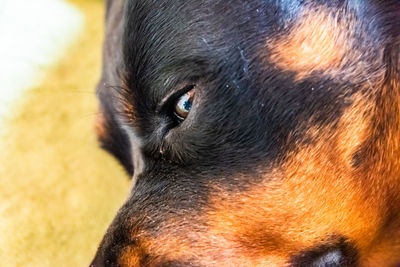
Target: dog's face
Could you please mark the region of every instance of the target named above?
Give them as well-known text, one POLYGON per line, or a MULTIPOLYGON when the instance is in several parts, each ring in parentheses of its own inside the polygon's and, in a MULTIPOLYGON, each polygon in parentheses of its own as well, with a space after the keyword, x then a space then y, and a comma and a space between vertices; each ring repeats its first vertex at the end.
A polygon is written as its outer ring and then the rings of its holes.
POLYGON ((108 4, 108 23, 103 80, 99 88, 102 115, 98 127, 99 136, 105 148, 113 153, 133 176, 135 186, 105 236, 94 261, 93 266, 390 266, 400 263, 400 1, 360 1, 356 0, 314 1, 209 0, 199 1, 173 0, 127 0, 124 6, 119 0, 108 4))

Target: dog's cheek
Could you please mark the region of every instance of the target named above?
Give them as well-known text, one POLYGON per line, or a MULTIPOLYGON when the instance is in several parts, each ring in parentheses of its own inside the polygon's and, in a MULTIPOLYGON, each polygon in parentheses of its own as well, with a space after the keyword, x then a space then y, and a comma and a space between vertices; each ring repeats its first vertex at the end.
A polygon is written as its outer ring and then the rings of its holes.
POLYGON ((95 126, 95 130, 99 142, 101 147, 108 152, 114 156, 123 166, 131 178, 133 174, 133 163, 132 158, 131 147, 128 136, 124 131, 118 124, 111 114, 100 108, 98 115, 96 117, 95 126))

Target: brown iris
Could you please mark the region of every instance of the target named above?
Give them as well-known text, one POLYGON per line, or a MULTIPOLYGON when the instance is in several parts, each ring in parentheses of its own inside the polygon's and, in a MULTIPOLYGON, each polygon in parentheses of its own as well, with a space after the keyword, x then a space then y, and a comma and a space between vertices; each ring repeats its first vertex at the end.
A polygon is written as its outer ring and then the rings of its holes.
POLYGON ((191 89, 191 90, 182 95, 178 100, 176 104, 174 109, 174 113, 177 118, 182 121, 186 119, 189 114, 189 113, 192 108, 194 98, 195 94, 195 90, 193 89, 191 89))

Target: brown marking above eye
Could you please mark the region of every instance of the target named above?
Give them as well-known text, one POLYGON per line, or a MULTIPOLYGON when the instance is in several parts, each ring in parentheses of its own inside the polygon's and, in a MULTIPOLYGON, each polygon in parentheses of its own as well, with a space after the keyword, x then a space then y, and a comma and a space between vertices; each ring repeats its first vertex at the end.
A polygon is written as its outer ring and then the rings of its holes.
POLYGON ((343 62, 343 58, 348 54, 351 47, 351 38, 350 34, 355 23, 350 19, 340 18, 340 12, 334 13, 327 8, 321 7, 320 8, 304 10, 290 31, 288 35, 283 35, 275 40, 268 40, 267 44, 272 54, 270 60, 282 69, 295 71, 299 80, 314 71, 327 71, 338 70, 343 62))

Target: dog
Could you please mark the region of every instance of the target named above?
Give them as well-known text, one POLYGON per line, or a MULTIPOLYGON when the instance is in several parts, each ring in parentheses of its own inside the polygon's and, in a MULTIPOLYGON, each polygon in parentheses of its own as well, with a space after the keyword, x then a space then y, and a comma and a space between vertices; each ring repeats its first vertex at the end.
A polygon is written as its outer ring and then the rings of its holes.
POLYGON ((302 0, 191 0, 107 0, 106 5, 106 32, 102 78, 96 91, 100 100, 100 112, 96 124, 97 134, 103 147, 119 160, 132 178, 132 191, 107 231, 90 266, 400 266, 400 2, 393 0, 338 0, 324 1, 302 0))

